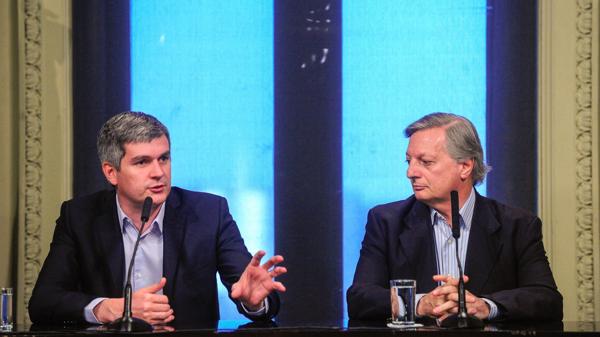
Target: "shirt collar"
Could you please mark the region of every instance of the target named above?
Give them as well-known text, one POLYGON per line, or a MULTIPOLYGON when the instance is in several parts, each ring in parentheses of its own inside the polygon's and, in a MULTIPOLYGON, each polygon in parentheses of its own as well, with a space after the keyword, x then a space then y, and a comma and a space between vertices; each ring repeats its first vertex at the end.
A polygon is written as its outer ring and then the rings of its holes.
MULTIPOLYGON (((151 224, 156 224, 156 227, 159 231, 159 233, 162 233, 163 229, 163 222, 164 218, 165 206, 166 201, 161 204, 159 212, 154 220, 155 221, 151 224)), ((118 214, 120 227, 123 234, 125 231, 125 224, 124 220, 127 219, 130 223, 130 218, 125 214, 120 205, 117 194, 116 196, 115 194, 118 214)))
MULTIPOLYGON (((470 230, 471 225, 473 216, 476 197, 475 189, 473 187, 469 196, 463 205, 463 207, 458 211, 463 221, 460 223, 464 225, 466 230, 470 230)), ((436 216, 445 221, 445 218, 435 209, 430 207, 430 211, 431 221, 434 226, 436 223, 436 216)))

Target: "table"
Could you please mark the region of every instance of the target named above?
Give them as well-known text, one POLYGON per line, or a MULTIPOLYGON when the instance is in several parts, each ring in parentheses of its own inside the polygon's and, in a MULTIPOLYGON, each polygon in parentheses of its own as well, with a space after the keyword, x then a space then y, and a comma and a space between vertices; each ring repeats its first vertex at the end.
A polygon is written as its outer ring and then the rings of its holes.
MULTIPOLYGON (((340 320, 336 322, 329 321, 317 322, 284 322, 278 321, 268 322, 224 321, 205 323, 199 323, 193 326, 158 327, 154 332, 144 333, 129 333, 136 335, 193 336, 260 336, 283 337, 325 336, 329 337, 372 336, 434 336, 438 337, 447 336, 591 336, 600 336, 600 322, 539 322, 535 323, 527 322, 496 324, 487 324, 483 330, 464 330, 442 329, 435 326, 429 326, 408 330, 391 329, 386 326, 386 322, 371 322, 349 321, 340 320)), ((17 325, 11 332, 0 332, 1 336, 65 336, 88 335, 97 336, 122 334, 124 333, 104 331, 102 326, 55 326, 17 325)))

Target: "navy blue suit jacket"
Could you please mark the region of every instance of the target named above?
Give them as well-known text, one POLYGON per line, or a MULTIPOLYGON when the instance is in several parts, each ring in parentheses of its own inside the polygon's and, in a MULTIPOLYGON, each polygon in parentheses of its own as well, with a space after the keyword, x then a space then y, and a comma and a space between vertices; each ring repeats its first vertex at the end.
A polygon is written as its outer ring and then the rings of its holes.
MULTIPOLYGON (((562 320, 562 297, 558 291, 543 247, 540 219, 524 211, 504 205, 477 194, 464 267, 465 273, 470 279, 465 288, 476 295, 490 299, 498 305, 501 320, 562 320)), ((434 237, 429 207, 412 196, 406 200, 378 206, 370 210, 364 238, 352 286, 346 291, 350 319, 383 319, 391 316, 389 286, 389 279, 417 279, 417 293, 428 293, 438 285, 431 279, 437 272, 434 237)))
MULTIPOLYGON (((122 235, 118 217, 114 191, 103 191, 94 194, 64 202, 56 226, 49 253, 41 270, 29 303, 30 319, 35 323, 85 322, 83 308, 96 297, 122 297, 125 274, 125 261, 122 235)), ((205 193, 193 192, 174 187, 167 199, 163 225, 163 273, 167 280, 163 293, 168 297, 175 316, 175 323, 184 325, 193 323, 215 321, 219 319, 216 277, 217 271, 228 290, 239 278, 251 258, 237 227, 229 212, 226 200, 221 197, 205 193)), ((277 313, 279 308, 279 297, 275 292, 268 297, 269 310, 264 317, 248 317, 252 319, 269 319, 277 313)), ((237 302, 239 312, 244 313, 237 302)))

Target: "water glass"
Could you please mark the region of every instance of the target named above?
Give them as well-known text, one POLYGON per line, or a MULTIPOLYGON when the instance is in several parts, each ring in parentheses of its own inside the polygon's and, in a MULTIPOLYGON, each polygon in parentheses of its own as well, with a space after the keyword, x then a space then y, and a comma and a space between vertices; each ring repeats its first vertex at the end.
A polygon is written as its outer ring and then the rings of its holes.
POLYGON ((391 312, 392 314, 391 323, 395 325, 415 325, 415 306, 416 284, 416 280, 404 279, 397 279, 395 280, 390 280, 391 306, 391 312))
POLYGON ((0 331, 8 331, 12 330, 13 324, 13 292, 12 288, 0 288, 0 331))

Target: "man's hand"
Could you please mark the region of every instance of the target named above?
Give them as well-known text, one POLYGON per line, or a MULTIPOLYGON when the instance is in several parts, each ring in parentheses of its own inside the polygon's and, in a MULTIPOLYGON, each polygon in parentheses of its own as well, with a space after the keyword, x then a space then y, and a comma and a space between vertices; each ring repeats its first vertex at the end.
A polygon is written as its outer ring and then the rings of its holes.
POLYGON ((419 316, 427 316, 437 318, 444 316, 447 312, 440 309, 443 305, 452 308, 453 302, 446 299, 446 295, 457 291, 456 284, 447 281, 450 281, 454 279, 446 275, 434 275, 433 280, 437 282, 442 282, 444 283, 422 297, 418 303, 416 313, 419 316))
MULTIPOLYGON (((132 313, 133 317, 142 319, 153 325, 170 323, 174 318, 173 311, 170 306, 167 296, 156 293, 163 288, 166 283, 166 278, 162 277, 160 282, 141 289, 133 293, 132 302, 132 313)), ((107 323, 123 316, 124 298, 112 298, 101 301, 93 310, 94 314, 101 323, 107 323)))
MULTIPOLYGON (((459 304, 458 291, 458 280, 450 276, 442 275, 436 275, 432 278, 437 282, 442 282, 444 283, 420 299, 417 310, 417 315, 422 316, 430 316, 442 320, 450 315, 458 313, 459 304)), ((490 311, 489 305, 482 299, 474 295, 468 291, 466 291, 465 301, 468 314, 475 316, 481 319, 487 319, 490 311)), ((468 282, 468 276, 464 275, 464 283, 468 282)))
MULTIPOLYGON (((443 284, 437 287, 429 293, 422 297, 418 304, 416 312, 418 316, 426 316, 443 319, 453 312, 457 312, 458 304, 458 280, 446 275, 434 275, 433 280, 437 282, 442 282, 443 284), (454 294, 457 301, 452 300, 454 294)), ((464 281, 468 283, 468 277, 464 275, 464 281)))
POLYGON ((262 308, 264 299, 274 290, 284 292, 286 289, 282 283, 272 279, 287 272, 286 267, 273 267, 284 261, 283 256, 277 255, 272 257, 264 264, 260 266, 260 261, 266 253, 261 250, 255 254, 237 282, 232 285, 231 296, 234 299, 240 300, 249 311, 256 311, 262 308))
MULTIPOLYGON (((480 298, 474 295, 468 291, 464 291, 466 292, 465 301, 467 308, 468 314, 476 317, 483 320, 488 318, 490 312, 490 308, 487 302, 480 298)), ((458 293, 455 293, 448 296, 447 298, 452 301, 456 302, 456 307, 449 311, 453 314, 458 313, 458 293)))

